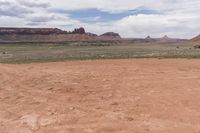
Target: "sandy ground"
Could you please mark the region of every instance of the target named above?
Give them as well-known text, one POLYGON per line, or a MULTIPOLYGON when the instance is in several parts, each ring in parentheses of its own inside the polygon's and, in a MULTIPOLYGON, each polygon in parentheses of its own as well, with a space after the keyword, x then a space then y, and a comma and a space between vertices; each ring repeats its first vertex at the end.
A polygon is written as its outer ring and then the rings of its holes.
POLYGON ((132 59, 130 60, 115 60, 81 61, 72 61, 52 63, 31 64, 19 65, 12 65, 0 64, 0 133, 147 133, 200 133, 200 60, 174 59, 166 59, 162 60, 154 59, 132 59))

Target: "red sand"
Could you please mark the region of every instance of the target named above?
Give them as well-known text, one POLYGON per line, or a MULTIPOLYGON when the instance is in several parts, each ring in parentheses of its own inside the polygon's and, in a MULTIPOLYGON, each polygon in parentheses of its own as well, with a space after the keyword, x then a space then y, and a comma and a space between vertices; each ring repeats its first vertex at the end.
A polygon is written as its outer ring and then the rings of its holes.
POLYGON ((200 133, 200 60, 174 59, 166 59, 162 60, 152 59, 133 59, 131 60, 108 60, 86 61, 71 61, 52 63, 31 64, 19 65, 10 65, 0 64, 0 133, 147 133, 200 133))

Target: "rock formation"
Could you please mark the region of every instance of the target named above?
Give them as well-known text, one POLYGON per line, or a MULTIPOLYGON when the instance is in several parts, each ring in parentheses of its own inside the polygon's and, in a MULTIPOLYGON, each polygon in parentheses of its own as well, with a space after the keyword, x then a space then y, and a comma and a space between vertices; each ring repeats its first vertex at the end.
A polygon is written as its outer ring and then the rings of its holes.
POLYGON ((9 34, 7 35, 11 34, 26 35, 31 35, 38 34, 42 35, 57 34, 64 34, 68 33, 65 31, 59 30, 61 29, 53 28, 0 28, 0 35, 4 35, 9 34))
POLYGON ((200 41, 200 35, 197 36, 191 39, 191 41, 200 41))
POLYGON ((163 39, 171 39, 166 35, 161 38, 163 39))
POLYGON ((153 39, 149 36, 148 36, 144 39, 153 39))
POLYGON ((143 40, 146 42, 151 42, 154 43, 152 42, 163 43, 173 43, 182 41, 186 41, 184 39, 172 38, 170 38, 166 35, 160 38, 153 38, 149 36, 148 36, 143 40))
POLYGON ((93 33, 87 32, 86 34, 89 36, 97 37, 98 35, 93 33))
POLYGON ((108 32, 100 36, 97 35, 92 33, 86 33, 84 28, 81 27, 81 28, 74 29, 73 31, 66 31, 56 28, 1 28, 0 26, 0 42, 57 42, 76 41, 92 41, 111 40, 117 40, 121 38, 119 34, 117 33, 112 32, 108 32))
POLYGON ((108 37, 117 38, 121 38, 119 34, 117 33, 112 32, 108 32, 103 34, 99 36, 104 37, 108 37))
POLYGON ((70 32, 64 31, 60 29, 56 28, 0 28, 0 35, 12 34, 23 35, 35 35, 35 34, 39 35, 43 35, 58 34, 85 34, 85 29, 83 28, 78 28, 73 30, 75 31, 70 32))
POLYGON ((200 49, 200 45, 195 45, 194 48, 196 49, 200 49))
POLYGON ((157 38, 157 41, 160 42, 169 43, 173 43, 183 41, 187 41, 183 39, 173 38, 171 38, 166 35, 161 38, 157 38))
POLYGON ((81 27, 82 28, 73 29, 75 30, 71 32, 74 34, 85 34, 85 29, 81 27))
POLYGON ((144 40, 144 42, 156 42, 156 39, 151 37, 152 36, 147 36, 144 40))

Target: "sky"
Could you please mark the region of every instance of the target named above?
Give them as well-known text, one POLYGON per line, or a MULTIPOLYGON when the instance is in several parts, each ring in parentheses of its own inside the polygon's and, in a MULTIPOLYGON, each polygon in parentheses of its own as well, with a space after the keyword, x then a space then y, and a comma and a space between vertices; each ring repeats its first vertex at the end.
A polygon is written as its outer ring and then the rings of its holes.
POLYGON ((119 33, 122 37, 133 38, 141 38, 145 37, 149 35, 153 37, 161 37, 165 35, 176 38, 186 38, 188 39, 200 34, 200 0, 0 0, 0 27, 31 27, 58 28, 69 31, 75 28, 83 27, 89 32, 100 34, 111 31, 119 33))

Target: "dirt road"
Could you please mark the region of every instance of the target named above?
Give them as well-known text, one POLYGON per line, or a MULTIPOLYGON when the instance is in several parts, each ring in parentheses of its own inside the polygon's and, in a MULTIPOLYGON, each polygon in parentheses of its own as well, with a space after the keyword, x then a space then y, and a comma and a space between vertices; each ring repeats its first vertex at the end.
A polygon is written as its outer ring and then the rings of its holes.
POLYGON ((162 60, 154 59, 131 59, 129 60, 109 60, 87 61, 72 61, 49 63, 14 65, 0 64, 0 133, 200 133, 200 60, 174 59, 166 59, 162 60))

